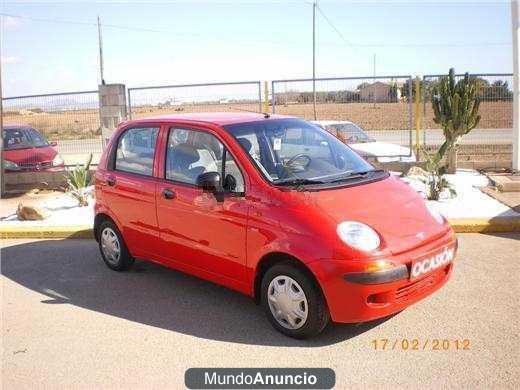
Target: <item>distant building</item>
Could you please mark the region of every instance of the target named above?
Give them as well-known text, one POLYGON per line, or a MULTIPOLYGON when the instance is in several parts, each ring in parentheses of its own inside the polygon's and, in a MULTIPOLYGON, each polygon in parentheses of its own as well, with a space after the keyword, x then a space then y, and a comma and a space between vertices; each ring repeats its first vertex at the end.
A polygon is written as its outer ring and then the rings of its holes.
POLYGON ((373 83, 364 85, 359 89, 360 99, 361 101, 376 102, 395 102, 400 101, 401 97, 401 93, 400 89, 397 84, 389 84, 377 81, 373 83))

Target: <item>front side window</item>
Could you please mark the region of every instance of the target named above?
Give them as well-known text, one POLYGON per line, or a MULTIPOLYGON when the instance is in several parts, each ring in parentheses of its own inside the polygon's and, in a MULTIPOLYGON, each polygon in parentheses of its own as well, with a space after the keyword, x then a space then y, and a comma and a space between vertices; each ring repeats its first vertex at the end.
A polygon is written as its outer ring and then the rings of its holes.
POLYGON ((115 169, 120 171, 139 174, 149 176, 153 176, 153 167, 156 144, 159 128, 132 128, 125 131, 119 139, 115 159, 115 169))
POLYGON ((165 178, 170 180, 193 185, 197 184, 197 179, 201 174, 209 172, 219 172, 222 182, 221 184, 225 191, 240 193, 244 192, 244 184, 243 177, 233 157, 219 140, 212 135, 201 131, 177 128, 172 128, 169 133, 166 157, 165 178))
POLYGON ((281 184, 298 182, 303 184, 312 182, 321 184, 334 182, 340 178, 350 175, 358 174, 374 170, 374 168, 344 144, 325 130, 308 122, 297 119, 275 119, 269 120, 228 125, 224 127, 233 135, 259 168, 269 180, 275 184, 281 184))

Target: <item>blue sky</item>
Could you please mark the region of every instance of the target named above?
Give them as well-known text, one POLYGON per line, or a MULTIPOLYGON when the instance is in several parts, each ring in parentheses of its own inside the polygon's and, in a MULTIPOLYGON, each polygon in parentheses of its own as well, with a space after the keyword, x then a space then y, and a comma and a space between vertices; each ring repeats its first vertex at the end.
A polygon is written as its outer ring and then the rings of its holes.
MULTIPOLYGON (((105 78, 107 82, 122 82, 129 86, 312 77, 312 6, 310 1, 299 1, 259 2, 234 1, 222 2, 199 1, 181 2, 24 2, 0 1, 0 13, 24 16, 23 19, 3 17, 1 29, 4 96, 95 89, 99 81, 97 37, 96 16, 100 15, 103 23, 141 29, 137 30, 103 27, 103 38, 105 54, 105 78), (58 20, 54 23, 34 19, 58 20)), ((376 71, 378 75, 418 75, 445 72, 452 66, 458 71, 497 73, 512 72, 510 5, 507 1, 490 2, 356 1, 331 2, 323 0, 318 4, 331 23, 340 31, 341 37, 319 12, 317 22, 317 76, 371 76, 373 71, 372 58, 376 54, 376 71)))

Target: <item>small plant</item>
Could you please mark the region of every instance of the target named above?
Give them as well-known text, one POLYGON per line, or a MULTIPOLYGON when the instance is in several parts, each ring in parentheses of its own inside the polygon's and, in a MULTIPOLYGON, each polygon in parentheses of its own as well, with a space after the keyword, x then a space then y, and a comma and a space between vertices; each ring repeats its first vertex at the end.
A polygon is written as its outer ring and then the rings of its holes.
POLYGON ((92 154, 90 154, 85 165, 81 166, 77 165, 74 169, 66 173, 67 187, 67 192, 76 199, 77 199, 80 207, 87 206, 88 204, 88 195, 85 189, 90 185, 91 181, 91 176, 89 171, 92 158, 92 154))
POLYGON ((446 153, 447 155, 449 173, 455 173, 457 162, 457 158, 458 144, 462 136, 468 133, 477 126, 480 120, 478 113, 480 100, 477 98, 478 90, 477 79, 469 77, 467 72, 463 78, 455 83, 455 70, 451 68, 448 76, 441 77, 439 81, 433 88, 431 100, 434 116, 433 121, 442 126, 445 141, 439 150, 441 161, 446 153))
POLYGON ((451 197, 456 196, 456 191, 444 176, 447 168, 442 161, 443 156, 440 150, 434 153, 428 153, 423 147, 422 152, 425 162, 425 169, 427 172, 427 176, 421 180, 427 187, 427 198, 430 200, 439 200, 441 193, 448 191, 451 197))

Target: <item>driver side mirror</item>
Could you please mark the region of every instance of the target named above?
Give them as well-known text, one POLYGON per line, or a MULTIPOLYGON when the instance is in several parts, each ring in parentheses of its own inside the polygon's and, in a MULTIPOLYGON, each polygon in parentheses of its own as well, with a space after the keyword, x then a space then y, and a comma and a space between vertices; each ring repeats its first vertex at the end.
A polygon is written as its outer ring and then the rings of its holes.
POLYGON ((204 192, 209 192, 214 194, 216 198, 219 202, 223 201, 223 195, 224 195, 221 184, 221 177, 219 173, 213 171, 211 172, 206 172, 201 174, 197 177, 196 184, 203 189, 204 192))
POLYGON ((50 144, 50 146, 55 147, 59 146, 58 145, 57 141, 51 141, 50 144))

